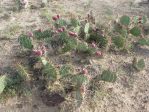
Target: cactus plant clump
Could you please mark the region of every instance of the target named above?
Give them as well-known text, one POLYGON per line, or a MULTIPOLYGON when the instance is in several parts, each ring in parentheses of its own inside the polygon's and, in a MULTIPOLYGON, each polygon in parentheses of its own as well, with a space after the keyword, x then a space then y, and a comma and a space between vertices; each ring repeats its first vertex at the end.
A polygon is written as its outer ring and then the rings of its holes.
MULTIPOLYGON (((112 48, 116 51, 122 51, 135 43, 139 45, 149 45, 148 38, 143 38, 143 27, 140 25, 144 25, 146 21, 144 16, 140 18, 134 20, 134 17, 124 16, 120 17, 118 21, 114 21, 109 27, 96 24, 95 19, 91 12, 84 20, 80 20, 77 18, 72 17, 68 20, 57 14, 51 18, 52 20, 49 28, 45 29, 39 29, 34 31, 30 31, 26 34, 21 34, 19 37, 19 41, 21 48, 21 52, 28 52, 29 50, 29 54, 24 58, 27 59, 24 63, 29 65, 27 67, 30 74, 21 66, 17 67, 19 74, 24 74, 17 76, 16 81, 10 81, 12 85, 25 83, 27 81, 31 82, 34 86, 38 88, 42 97, 43 102, 44 102, 48 105, 56 106, 65 101, 70 97, 76 101, 78 106, 80 106, 85 97, 88 92, 89 86, 87 86, 94 82, 94 86, 98 86, 96 84, 101 82, 114 83, 117 78, 117 74, 109 69, 107 70, 104 69, 102 73, 99 72, 99 67, 94 71, 96 71, 92 77, 93 72, 87 67, 93 67, 94 62, 101 62, 107 52, 112 48), (81 63, 84 59, 88 61, 88 63, 81 63), (140 22, 134 22, 138 20, 140 22)), ((143 70, 145 66, 145 63, 143 59, 140 60, 134 59, 133 63, 133 67, 139 71, 143 70)), ((0 89, 0 93, 4 93, 4 92, 7 87, 8 83, 5 76, 0 77, 0 83, 1 87, 0 89)))

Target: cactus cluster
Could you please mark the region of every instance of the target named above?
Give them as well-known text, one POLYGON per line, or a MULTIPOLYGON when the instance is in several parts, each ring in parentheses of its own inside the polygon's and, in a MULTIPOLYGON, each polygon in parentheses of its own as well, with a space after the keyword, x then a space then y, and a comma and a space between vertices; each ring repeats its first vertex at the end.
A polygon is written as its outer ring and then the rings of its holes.
MULTIPOLYGON (((125 16, 120 17, 120 20, 119 21, 115 21, 113 27, 113 32, 111 32, 112 34, 112 41, 113 39, 112 43, 118 48, 122 48, 130 50, 129 49, 129 48, 126 47, 131 46, 132 46, 133 43, 134 45, 134 41, 138 41, 137 40, 142 38, 143 32, 142 32, 143 30, 143 26, 146 22, 147 20, 145 16, 140 16, 130 17, 125 15, 125 16), (131 44, 131 45, 128 45, 128 43, 131 44), (132 38, 135 37, 137 38, 132 38), (116 37, 118 38, 115 38, 116 37)), ((140 39, 139 42, 137 43, 140 43, 140 39)))
MULTIPOLYGON (((114 49, 122 50, 127 48, 128 40, 132 45, 135 39, 139 40, 137 43, 140 45, 148 45, 149 41, 145 38, 140 38, 142 34, 142 29, 141 25, 145 23, 145 17, 142 17, 141 22, 134 22, 134 20, 128 16, 122 16, 119 21, 115 21, 111 29, 106 28, 96 25, 94 17, 92 15, 88 15, 87 20, 81 20, 74 18, 69 19, 71 20, 66 20, 59 15, 56 15, 52 17, 53 22, 50 27, 51 28, 45 29, 40 29, 33 31, 31 31, 26 34, 21 34, 19 37, 19 42, 23 52, 30 51, 30 53, 27 57, 28 66, 29 70, 33 75, 29 75, 24 68, 20 64, 17 68, 18 76, 12 80, 10 85, 16 86, 16 84, 20 84, 25 83, 26 80, 31 80, 31 82, 39 82, 34 85, 37 86, 45 92, 42 93, 48 95, 56 93, 58 97, 59 95, 64 101, 70 92, 71 93, 75 94, 75 97, 78 103, 78 107, 80 105, 84 97, 83 95, 87 92, 86 84, 87 84, 93 81, 98 82, 102 81, 114 83, 116 81, 117 77, 116 73, 110 70, 105 70, 100 74, 95 74, 95 76, 91 76, 90 72, 86 66, 79 62, 80 69, 78 70, 76 69, 78 65, 76 67, 74 60, 79 57, 81 61, 83 53, 83 58, 88 59, 85 57, 94 58, 99 58, 104 57, 103 51, 108 48, 109 49, 114 47, 114 49), (65 54, 71 55, 70 63, 61 64, 50 59, 52 53, 55 55, 55 58, 59 57, 65 54), (50 51, 51 49, 57 53, 57 55, 50 51), (37 84, 41 81, 43 85, 37 84)), ((8 82, 6 76, 2 76, 0 79, 0 93, 3 93, 8 86, 8 82)), ((145 67, 144 59, 138 60, 134 59, 133 64, 134 68, 140 71, 145 67)))
MULTIPOLYGON (((136 39, 138 40, 139 39, 138 43, 144 45, 148 45, 148 41, 146 41, 147 39, 142 40, 140 37, 142 36, 142 31, 143 29, 140 24, 145 24, 146 20, 144 15, 142 18, 142 22, 144 19, 144 23, 138 23, 136 24, 133 19, 128 16, 122 16, 119 20, 119 21, 114 22, 113 27, 113 29, 105 32, 105 29, 101 27, 97 27, 96 24, 88 21, 79 21, 79 20, 75 18, 71 18, 70 22, 65 20, 59 15, 57 15, 52 17, 53 21, 54 21, 53 26, 51 29, 43 30, 40 29, 35 31, 32 33, 30 32, 27 37, 27 35, 21 35, 19 39, 21 45, 26 48, 31 49, 34 47, 32 43, 33 39, 42 40, 48 40, 49 44, 50 42, 52 46, 60 46, 58 47, 57 47, 59 52, 63 53, 68 52, 75 50, 79 51, 79 48, 81 51, 81 46, 83 47, 84 45, 80 45, 80 41, 81 39, 81 44, 86 43, 86 44, 95 43, 99 49, 107 49, 114 45, 116 48, 121 50, 125 49, 129 49, 128 46, 133 46, 127 44, 133 44, 136 39), (129 38, 133 36, 138 38, 131 38, 132 42, 131 43, 129 38), (29 37, 31 38, 26 38, 29 37)), ((95 50, 89 47, 87 48, 87 46, 84 50, 86 49, 86 52, 90 54, 93 50, 95 53, 97 49, 95 50)))
MULTIPOLYGON (((66 94, 65 96, 67 96, 67 94, 65 93, 70 92, 73 90, 76 93, 74 94, 78 94, 78 91, 80 91, 80 96, 78 97, 82 97, 82 92, 81 94, 80 88, 84 83, 85 82, 87 81, 87 77, 86 76, 81 74, 81 72, 75 73, 74 71, 74 67, 68 64, 61 66, 54 65, 50 60, 48 60, 44 59, 44 63, 43 64, 43 59, 35 63, 36 66, 36 64, 41 62, 42 64, 42 66, 34 68, 31 68, 34 70, 41 71, 40 74, 40 75, 44 77, 42 77, 39 76, 39 80, 43 80, 43 78, 44 78, 46 84, 45 85, 48 92, 47 94, 49 94, 53 92, 53 87, 54 88, 58 88, 54 90, 54 92, 62 91, 60 95, 65 94, 66 94), (67 91, 69 90, 65 88, 67 88, 67 85, 68 83, 70 87, 72 84, 72 90, 69 91, 67 91), (61 87, 56 87, 59 86, 61 87), (38 69, 40 70, 37 70, 38 69)), ((80 100, 81 99, 78 99, 78 103, 80 100)), ((36 75, 37 77, 37 74, 33 74, 36 75)))

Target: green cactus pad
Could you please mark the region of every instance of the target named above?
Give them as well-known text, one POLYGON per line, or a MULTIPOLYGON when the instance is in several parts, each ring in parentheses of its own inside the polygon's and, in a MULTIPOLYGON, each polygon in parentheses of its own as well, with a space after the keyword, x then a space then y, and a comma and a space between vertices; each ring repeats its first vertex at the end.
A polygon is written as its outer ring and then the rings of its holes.
POLYGON ((136 27, 133 27, 130 31, 130 32, 133 36, 137 36, 136 37, 141 35, 141 31, 140 28, 136 27))
POLYGON ((149 46, 149 39, 141 38, 143 39, 139 39, 137 43, 138 44, 144 46, 145 45, 149 46))
POLYGON ((129 25, 130 23, 130 17, 128 16, 122 16, 120 19, 120 23, 123 25, 129 25))
POLYGON ((115 82, 117 78, 116 74, 110 71, 110 70, 106 70, 102 72, 101 76, 101 80, 108 82, 115 82))
POLYGON ((7 76, 5 75, 1 76, 0 77, 0 94, 3 92, 7 84, 7 76))
POLYGON ((112 38, 114 45, 118 48, 124 48, 125 44, 125 38, 124 38, 121 36, 117 36, 112 38))
POLYGON ((87 34, 89 33, 90 24, 88 23, 85 24, 84 32, 87 34))
POLYGON ((32 49, 33 47, 31 38, 26 35, 20 35, 19 40, 21 46, 28 49, 32 49))
POLYGON ((44 76, 48 79, 52 80, 56 80, 57 76, 57 72, 54 66, 53 65, 48 63, 49 64, 47 64, 43 67, 42 74, 44 74, 44 76))
POLYGON ((63 77, 65 77, 73 73, 73 69, 71 65, 65 65, 61 67, 60 71, 60 75, 63 77))

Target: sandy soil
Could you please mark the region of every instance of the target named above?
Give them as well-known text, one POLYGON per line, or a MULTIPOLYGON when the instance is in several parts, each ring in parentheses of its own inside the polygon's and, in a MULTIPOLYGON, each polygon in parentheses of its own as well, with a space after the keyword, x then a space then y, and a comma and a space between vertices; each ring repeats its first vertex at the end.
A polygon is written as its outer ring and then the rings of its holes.
MULTIPOLYGON (((69 14, 71 11, 75 14, 85 15, 89 10, 93 10, 99 22, 104 22, 119 15, 127 14, 132 15, 145 14, 149 16, 148 8, 149 4, 143 4, 140 6, 133 1, 135 0, 50 0, 46 8, 38 8, 40 6, 41 0, 29 0, 29 5, 37 6, 36 10, 30 10, 29 8, 25 9, 20 12, 14 11, 16 6, 14 0, 0 0, 0 60, 0 73, 4 73, 2 71, 4 67, 13 65, 15 58, 14 58, 16 51, 19 47, 17 37, 21 32, 26 32, 33 29, 44 28, 48 26, 46 19, 43 18, 43 14, 48 13, 61 13, 62 15, 69 14)), ((103 62, 103 67, 107 67, 111 65, 111 61, 113 67, 118 70, 119 76, 118 81, 114 84, 105 84, 105 94, 100 92, 96 99, 95 108, 93 111, 89 106, 84 107, 87 110, 81 109, 81 112, 149 112, 149 73, 149 62, 148 64, 149 58, 149 48, 136 49, 135 54, 131 55, 121 56, 123 55, 117 55, 107 54, 103 62), (122 65, 123 62, 130 63, 134 55, 144 58, 146 63, 146 69, 140 73, 135 73, 127 67, 123 67, 124 69, 118 67, 118 65, 122 65)), ((28 98, 17 98, 17 97, 10 99, 5 103, 0 105, 0 112, 60 112, 55 108, 48 107, 42 103, 41 99, 37 96, 35 91, 32 96, 28 98)))

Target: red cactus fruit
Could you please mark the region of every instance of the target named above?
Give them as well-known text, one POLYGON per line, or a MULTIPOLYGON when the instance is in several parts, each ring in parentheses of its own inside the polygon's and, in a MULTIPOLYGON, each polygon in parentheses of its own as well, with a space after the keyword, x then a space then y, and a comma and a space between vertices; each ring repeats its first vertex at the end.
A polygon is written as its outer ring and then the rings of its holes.
POLYGON ((37 56, 42 56, 43 54, 44 53, 40 50, 33 50, 33 53, 37 56))
POLYGON ((98 57, 102 56, 102 52, 101 51, 97 51, 95 52, 96 56, 100 56, 98 57))
POLYGON ((62 28, 62 29, 64 32, 66 28, 65 27, 64 25, 62 28))
POLYGON ((71 37, 74 33, 75 32, 69 32, 69 34, 71 37))
POLYGON ((56 20, 60 19, 60 15, 55 15, 57 16, 53 16, 52 18, 54 21, 58 21, 56 20))
POLYGON ((93 48, 96 48, 96 45, 93 41, 91 45, 93 48))
POLYGON ((41 47, 42 55, 45 55, 47 50, 45 46, 42 45, 41 47))
POLYGON ((64 29, 60 28, 56 31, 61 32, 63 32, 63 30, 64 29))
POLYGON ((59 14, 56 16, 58 20, 59 18, 60 20, 60 15, 59 14))
POLYGON ((31 37, 33 37, 33 33, 32 32, 28 32, 28 36, 31 37))
POLYGON ((55 21, 58 19, 56 18, 58 17, 54 16, 51 18, 55 21))
POLYGON ((88 74, 88 70, 85 68, 83 68, 82 71, 83 74, 88 74))
POLYGON ((71 32, 70 30, 69 35, 75 37, 78 35, 74 32, 71 32))

